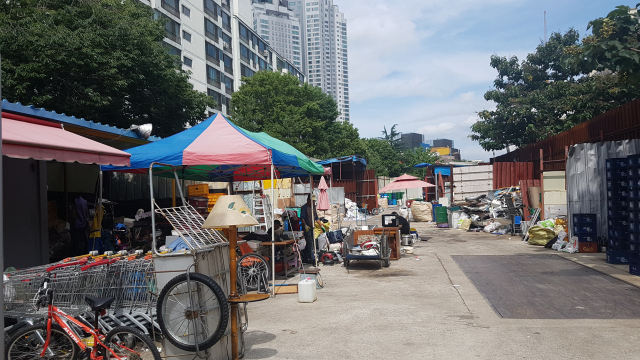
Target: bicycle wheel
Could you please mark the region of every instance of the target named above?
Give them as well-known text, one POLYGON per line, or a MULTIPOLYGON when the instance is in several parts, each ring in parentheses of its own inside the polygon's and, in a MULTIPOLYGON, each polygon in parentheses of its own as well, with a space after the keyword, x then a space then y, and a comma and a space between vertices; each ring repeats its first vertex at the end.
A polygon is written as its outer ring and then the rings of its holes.
POLYGON ((191 300, 189 294, 187 280, 187 274, 182 274, 171 279, 159 294, 157 305, 157 311, 158 321, 164 336, 174 345, 180 349, 187 351, 196 351, 196 343, 199 350, 205 350, 217 343, 222 338, 229 319, 229 308, 226 296, 220 286, 209 277, 199 273, 190 273, 191 300), (199 333, 196 339, 196 328, 199 333))
POLYGON ((268 263, 264 257, 258 254, 252 253, 244 255, 238 259, 237 272, 238 276, 241 277, 247 291, 261 291, 268 292, 269 285, 268 285, 270 273, 268 263))
POLYGON ((44 358, 40 357, 43 350, 47 332, 46 325, 42 324, 29 326, 21 329, 12 335, 6 343, 5 355, 5 359, 10 360, 44 359, 51 360, 74 360, 78 357, 79 349, 70 336, 66 334, 62 328, 56 324, 52 325, 50 342, 44 358))
POLYGON ((374 216, 377 216, 378 215, 380 211, 379 212, 379 208, 374 208, 371 210, 371 214, 374 216))
MULTIPOLYGON (((161 356, 156 345, 149 336, 134 328, 125 326, 113 328, 107 335, 104 342, 107 347, 115 352, 118 357, 130 360, 161 360, 161 356)), ((107 359, 110 359, 113 354, 107 350, 107 359)))

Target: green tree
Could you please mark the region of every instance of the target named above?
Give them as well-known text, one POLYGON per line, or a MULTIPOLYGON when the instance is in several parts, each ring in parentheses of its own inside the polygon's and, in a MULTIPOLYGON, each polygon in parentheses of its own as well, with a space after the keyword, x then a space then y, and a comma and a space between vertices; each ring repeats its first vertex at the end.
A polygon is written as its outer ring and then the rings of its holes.
POLYGON ((153 10, 137 1, 128 0, 9 0, 0 3, 0 51, 3 57, 2 68, 3 96, 10 100, 46 108, 103 123, 125 128, 133 124, 153 123, 155 135, 167 136, 182 130, 186 124, 193 125, 206 118, 206 106, 215 107, 214 99, 194 90, 188 80, 189 74, 181 69, 179 58, 170 54, 161 44, 165 32, 163 22, 153 19, 153 10))
POLYGON ((307 84, 300 84, 299 79, 291 75, 268 71, 262 71, 249 78, 243 77, 240 89, 232 95, 232 121, 239 126, 251 131, 265 132, 292 145, 306 155, 324 159, 337 156, 357 154, 363 150, 359 139, 358 130, 347 122, 342 123, 335 121, 339 114, 336 103, 331 96, 323 93, 321 89, 307 84))
POLYGON ((376 138, 362 139, 365 151, 365 157, 368 163, 368 168, 375 170, 376 176, 386 176, 395 177, 402 174, 403 166, 399 158, 397 150, 393 148, 389 142, 383 139, 376 138))
POLYGON ((426 174, 425 168, 415 168, 414 166, 422 163, 435 164, 439 160, 440 156, 436 153, 422 147, 418 147, 413 149, 407 149, 401 152, 400 157, 403 168, 402 172, 405 173, 416 176, 422 179, 426 174))
POLYGON ((400 133, 396 131, 396 126, 399 124, 395 124, 391 126, 390 131, 387 131, 386 126, 384 128, 382 132, 383 136, 382 135, 382 139, 388 142, 394 149, 398 149, 400 144, 401 137, 401 133, 400 133))

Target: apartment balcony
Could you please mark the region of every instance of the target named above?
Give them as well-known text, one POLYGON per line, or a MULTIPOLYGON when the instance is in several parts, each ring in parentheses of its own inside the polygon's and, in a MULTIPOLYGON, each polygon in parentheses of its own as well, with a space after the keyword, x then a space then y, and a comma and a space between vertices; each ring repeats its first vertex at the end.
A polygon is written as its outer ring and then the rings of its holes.
POLYGON ((216 88, 221 89, 221 82, 215 79, 209 78, 207 78, 207 83, 212 86, 216 88))
POLYGON ((230 53, 228 54, 232 54, 232 49, 231 45, 225 42, 223 42, 223 49, 224 51, 230 53))
POLYGON ((234 92, 232 88, 225 86, 225 93, 229 95, 233 94, 233 92, 234 92))
POLYGON ((216 43, 218 43, 218 36, 215 34, 208 31, 205 31, 205 36, 209 39, 216 43))
POLYGON ((224 67, 224 71, 229 74, 232 75, 233 75, 233 69, 231 67, 225 66, 224 67))
POLYGON ((168 12, 178 18, 180 18, 180 14, 179 9, 177 9, 171 6, 167 1, 163 0, 161 2, 161 7, 168 12))
POLYGON ((169 39, 178 44, 181 44, 181 40, 180 36, 169 32, 166 32, 165 36, 168 40, 169 39))
POLYGON ((230 11, 230 7, 229 0, 222 0, 221 5, 222 3, 222 8, 228 10, 226 11, 230 11))
POLYGON ((215 12, 215 11, 206 7, 204 7, 204 12, 212 18, 217 21, 218 20, 218 16, 215 12))
POLYGON ((231 32, 231 25, 229 24, 224 24, 223 22, 222 27, 229 32, 231 32))
POLYGON ((212 56, 207 54, 206 56, 206 60, 218 66, 220 65, 220 60, 212 56))
POLYGON ((240 38, 241 42, 242 41, 251 48, 250 42, 248 38, 241 35, 240 38))

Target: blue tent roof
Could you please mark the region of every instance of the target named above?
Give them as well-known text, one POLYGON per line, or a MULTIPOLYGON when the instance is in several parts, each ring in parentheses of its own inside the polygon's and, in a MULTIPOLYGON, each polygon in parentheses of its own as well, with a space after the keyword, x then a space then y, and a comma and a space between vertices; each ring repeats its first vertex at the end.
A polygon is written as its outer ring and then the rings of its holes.
POLYGON ((316 163, 323 165, 345 162, 359 162, 366 166, 367 164, 366 160, 361 156, 357 155, 353 155, 349 156, 346 156, 340 157, 324 160, 319 161, 316 163))

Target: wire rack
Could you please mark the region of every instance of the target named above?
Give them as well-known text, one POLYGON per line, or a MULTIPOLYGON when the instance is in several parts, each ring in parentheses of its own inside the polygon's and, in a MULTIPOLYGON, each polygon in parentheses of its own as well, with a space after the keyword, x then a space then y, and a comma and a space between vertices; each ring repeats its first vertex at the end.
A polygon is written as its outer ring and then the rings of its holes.
POLYGON ((193 206, 189 205, 177 207, 165 208, 161 208, 154 202, 156 207, 155 212, 164 216, 178 234, 184 241, 188 245, 191 250, 201 250, 213 247, 218 244, 227 243, 227 240, 221 232, 213 229, 202 229, 205 219, 193 206))

